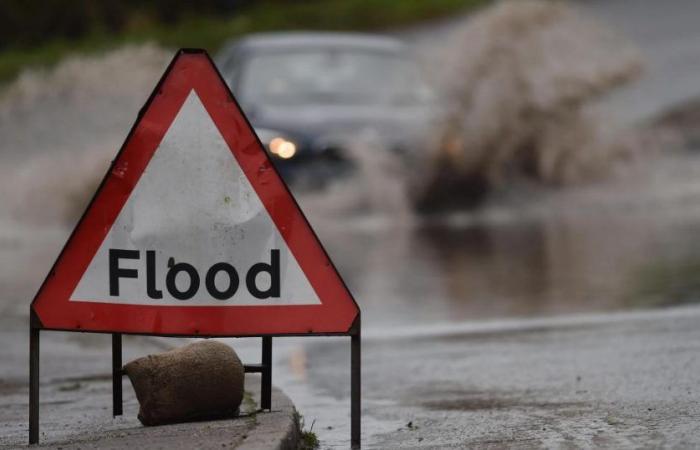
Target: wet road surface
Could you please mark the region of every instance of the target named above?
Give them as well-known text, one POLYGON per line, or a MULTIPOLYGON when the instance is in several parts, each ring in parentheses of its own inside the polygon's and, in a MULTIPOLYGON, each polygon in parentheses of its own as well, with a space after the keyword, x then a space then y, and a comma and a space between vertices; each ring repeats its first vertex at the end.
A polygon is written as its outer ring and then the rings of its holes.
MULTIPOLYGON (((683 310, 654 330, 648 327, 655 319, 627 324, 581 324, 575 316, 589 311, 608 312, 695 303, 700 299, 698 262, 700 219, 700 205, 685 198, 674 207, 666 200, 622 207, 587 207, 538 217, 494 211, 479 218, 454 218, 451 226, 424 225, 405 230, 368 228, 351 234, 346 227, 342 238, 324 229, 321 235, 363 309, 365 344, 363 350, 365 443, 372 448, 394 448, 389 442, 409 446, 447 445, 518 442, 539 445, 617 445, 656 441, 647 425, 661 419, 654 415, 634 418, 628 408, 656 408, 652 397, 634 397, 635 391, 620 399, 610 400, 607 393, 619 389, 627 373, 647 387, 644 395, 664 397, 667 387, 662 372, 685 377, 685 387, 697 380, 687 365, 693 360, 693 320, 679 321, 685 331, 676 333, 676 315, 697 317, 698 310, 683 310), (496 318, 551 317, 539 325, 536 319, 514 319, 515 325, 496 318), (551 421, 561 424, 568 413, 572 430, 546 425, 551 421), (577 375, 589 381, 586 388, 575 388, 577 375), (605 440, 590 440, 600 426, 605 440), (422 434, 406 426, 409 421, 422 428, 422 434), (604 425, 608 414, 620 425, 604 425), (531 329, 526 332, 513 332, 510 327, 531 329), (512 421, 510 435, 502 432, 512 421), (537 434, 540 425, 550 431, 537 434), (589 394, 575 394, 590 388, 589 394), (658 210, 652 218, 648 210, 658 210)), ((315 338, 290 342, 278 338, 276 382, 293 397, 310 424, 314 419, 325 448, 344 448, 348 433, 349 342, 315 338)), ((671 421, 685 413, 675 409, 664 417, 671 421)), ((672 435, 662 434, 660 444, 672 435)))
MULTIPOLYGON (((506 321, 490 326, 457 327, 421 337, 369 338, 365 340, 364 377, 365 431, 369 448, 501 448, 505 447, 566 448, 597 447, 631 448, 664 446, 689 447, 698 446, 698 363, 700 309, 695 308, 665 313, 569 317, 565 319, 506 321)), ((314 386, 317 394, 340 396, 345 369, 340 363, 347 356, 341 346, 308 346, 307 384, 314 386)), ((328 432, 325 417, 321 416, 316 424, 319 430, 328 432)))
MULTIPOLYGON (((696 308, 665 312, 626 322, 578 324, 575 318, 559 326, 524 326, 524 330, 498 332, 508 327, 498 322, 490 333, 440 333, 441 328, 477 326, 487 318, 540 316, 656 307, 699 302, 700 249, 699 158, 692 154, 654 161, 649 167, 637 167, 616 182, 554 195, 538 202, 488 210, 476 216, 451 216, 430 224, 402 226, 368 218, 352 226, 322 228, 321 236, 362 307, 366 336, 364 351, 364 442, 371 448, 431 448, 493 445, 638 447, 639 446, 697 446, 697 363, 696 308)), ((668 2, 587 1, 578 6, 616 27, 642 49, 647 67, 641 80, 604 100, 601 110, 625 126, 647 118, 700 93, 700 36, 694 20, 700 4, 687 0, 668 2)), ((343 448, 348 439, 349 347, 345 342, 312 343, 299 341, 279 350, 277 379, 317 429, 325 448, 343 448)), ((421 46, 441 40, 460 20, 450 20, 436 36, 418 29, 413 39, 421 46)))
MULTIPOLYGON (((482 321, 508 317, 521 318, 612 311, 695 303, 700 299, 700 185, 700 159, 694 154, 659 160, 616 182, 543 196, 536 201, 489 208, 476 214, 454 214, 433 219, 400 221, 378 214, 346 220, 308 215, 363 309, 364 334, 364 443, 375 448, 521 444, 537 446, 568 445, 626 446, 699 444, 691 439, 697 435, 696 378, 695 321, 699 314, 693 307, 617 322, 555 318, 545 324, 530 321, 492 322, 488 333, 478 330, 482 321)), ((622 29, 646 53, 648 72, 637 84, 615 95, 602 106, 624 123, 637 121, 700 92, 700 51, 694 19, 700 4, 686 0, 666 2, 584 1, 579 5, 622 29)), ((346 448, 349 434, 349 346, 344 339, 275 340, 275 381, 293 398, 326 447, 346 448)), ((0 307, 3 315, 25 321, 28 302, 69 232, 51 226, 2 223, 0 281, 6 294, 0 307)), ((13 163, 35 152, 90 148, 93 140, 101 139, 99 148, 116 149, 160 68, 156 68, 154 79, 139 78, 142 91, 125 100, 129 114, 112 116, 88 129, 86 138, 70 133, 55 142, 36 134, 12 132, 23 124, 31 128, 32 120, 2 123, 3 134, 19 150, 1 155, 13 163)), ((66 129, 73 129, 85 114, 99 122, 100 115, 89 109, 75 116, 63 113, 60 98, 40 116, 48 124, 63 116, 66 129)), ((257 358, 257 340, 235 340, 234 344, 249 362, 257 358)), ((436 38, 417 31, 411 38, 427 46, 436 38)), ((458 26, 464 19, 457 19, 444 26, 458 26)))

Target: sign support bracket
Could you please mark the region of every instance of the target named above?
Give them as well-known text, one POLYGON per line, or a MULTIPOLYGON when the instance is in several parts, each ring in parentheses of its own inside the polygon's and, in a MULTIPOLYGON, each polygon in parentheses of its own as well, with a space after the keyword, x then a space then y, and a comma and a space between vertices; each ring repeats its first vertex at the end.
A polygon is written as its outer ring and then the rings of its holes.
MULTIPOLYGON (((29 445, 39 444, 39 409, 40 339, 40 332, 44 328, 32 308, 30 315, 30 358, 29 403, 29 445)), ((351 448, 358 450, 361 446, 361 332, 360 319, 359 315, 347 335, 351 337, 351 448)), ((261 409, 271 410, 272 370, 272 336, 262 336, 262 360, 260 365, 245 365, 245 372, 261 372, 261 409)), ((112 333, 112 371, 113 393, 113 416, 123 415, 122 383, 122 333, 112 333)))
POLYGON ((30 358, 29 403, 29 445, 39 443, 39 389, 40 357, 40 337, 41 323, 32 308, 30 314, 30 358))
POLYGON ((350 331, 351 341, 351 448, 358 449, 361 447, 361 321, 359 312, 357 318, 350 331))
POLYGON ((271 410, 271 400, 272 378, 272 336, 264 336, 262 339, 262 356, 261 397, 261 409, 271 410))
POLYGON ((113 416, 115 417, 123 414, 122 383, 122 333, 112 333, 112 373, 113 407, 113 416))

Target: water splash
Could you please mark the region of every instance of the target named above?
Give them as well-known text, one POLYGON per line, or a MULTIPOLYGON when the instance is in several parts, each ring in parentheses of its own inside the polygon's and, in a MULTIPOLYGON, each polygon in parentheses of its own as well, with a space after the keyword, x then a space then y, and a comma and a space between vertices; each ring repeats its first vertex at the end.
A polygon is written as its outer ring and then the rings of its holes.
POLYGON ((352 175, 339 177, 323 190, 300 192, 299 197, 305 211, 313 217, 337 219, 340 215, 345 218, 373 216, 375 220, 382 217, 408 224, 414 217, 412 206, 407 195, 407 175, 406 168, 401 159, 389 151, 383 139, 374 132, 367 130, 346 139, 341 155, 353 166, 352 175))
POLYGON ((515 177, 528 177, 544 183, 558 185, 586 179, 604 172, 610 162, 633 149, 603 126, 590 107, 598 99, 611 90, 635 78, 641 71, 641 60, 636 50, 613 32, 564 3, 530 0, 500 2, 476 15, 467 25, 452 36, 444 60, 446 69, 439 81, 451 103, 448 119, 436 132, 433 147, 437 149, 426 163, 433 167, 426 182, 414 188, 417 205, 431 210, 447 198, 463 204, 476 201, 495 186, 502 186, 515 177))
POLYGON ((129 46, 98 56, 73 56, 50 70, 27 70, 0 94, 0 135, 4 136, 0 143, 0 189, 13 195, 3 195, 0 204, 3 215, 23 223, 34 223, 60 225, 73 222, 78 216, 122 142, 139 109, 172 56, 170 52, 150 44, 139 46, 129 46))
MULTIPOLYGON (((415 208, 431 210, 446 205, 473 205, 494 188, 506 186, 518 176, 556 185, 603 174, 615 159, 626 158, 640 147, 635 139, 621 139, 616 130, 605 130, 590 106, 605 93, 638 75, 641 66, 639 56, 623 39, 563 3, 523 0, 501 2, 476 14, 448 39, 437 80, 446 98, 446 119, 427 140, 422 152, 405 159, 385 150, 377 136, 354 136, 345 153, 357 168, 353 177, 331 184, 324 192, 300 193, 301 204, 315 216, 384 216, 405 224, 413 220, 415 208)), ((122 141, 134 117, 171 57, 171 52, 152 45, 126 47, 100 56, 70 58, 52 70, 28 71, 0 95, 0 156, 0 188, 13 194, 0 199, 2 210, 23 222, 68 224, 76 219, 122 141)))

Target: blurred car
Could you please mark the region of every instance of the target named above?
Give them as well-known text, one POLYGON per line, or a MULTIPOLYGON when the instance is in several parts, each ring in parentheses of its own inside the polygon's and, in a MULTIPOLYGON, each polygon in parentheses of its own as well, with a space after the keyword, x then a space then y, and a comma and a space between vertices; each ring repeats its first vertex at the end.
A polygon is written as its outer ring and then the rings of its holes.
POLYGON ((352 167, 348 151, 357 136, 371 134, 382 141, 382 148, 402 154, 415 150, 416 143, 434 118, 435 96, 423 77, 414 56, 407 46, 396 39, 379 35, 338 33, 269 33, 250 36, 228 44, 217 57, 218 66, 276 165, 286 179, 293 182, 304 172, 319 183, 352 167))

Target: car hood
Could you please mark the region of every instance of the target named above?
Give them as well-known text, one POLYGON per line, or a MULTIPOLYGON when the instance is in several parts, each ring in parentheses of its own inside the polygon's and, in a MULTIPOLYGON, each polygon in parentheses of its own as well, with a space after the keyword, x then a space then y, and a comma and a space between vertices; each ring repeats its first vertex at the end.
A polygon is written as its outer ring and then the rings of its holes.
POLYGON ((265 128, 279 131, 307 142, 332 137, 347 137, 366 131, 375 133, 391 143, 413 138, 428 131, 435 124, 436 108, 429 106, 393 107, 338 106, 324 106, 284 107, 258 107, 246 112, 256 128, 265 128))

